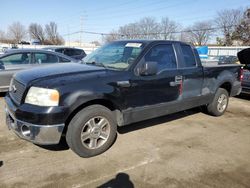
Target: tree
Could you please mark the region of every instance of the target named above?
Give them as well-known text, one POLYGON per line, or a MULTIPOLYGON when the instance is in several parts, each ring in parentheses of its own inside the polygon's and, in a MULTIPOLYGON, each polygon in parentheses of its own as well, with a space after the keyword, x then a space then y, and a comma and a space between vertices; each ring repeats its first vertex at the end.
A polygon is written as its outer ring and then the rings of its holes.
POLYGON ((60 45, 64 43, 64 40, 63 39, 59 34, 57 30, 57 24, 55 22, 51 22, 48 24, 46 24, 45 29, 47 40, 48 43, 51 44, 56 45, 60 45))
POLYGON ((189 42, 194 43, 192 44, 197 45, 199 46, 207 44, 208 41, 211 37, 213 31, 212 30, 212 25, 210 21, 204 21, 202 22, 197 22, 195 23, 190 27, 186 29, 187 33, 187 35, 189 42))
POLYGON ((0 42, 5 42, 6 39, 5 32, 0 30, 0 42))
POLYGON ((18 43, 23 39, 25 38, 26 34, 26 30, 24 26, 19 22, 15 22, 9 26, 8 31, 9 34, 11 39, 16 43, 18 43))
POLYGON ((156 33, 159 33, 160 31, 160 27, 159 25, 154 18, 150 17, 145 17, 140 20, 138 24, 139 28, 137 32, 137 33, 141 35, 140 39, 141 38, 146 39, 159 39, 160 37, 160 35, 156 33))
POLYGON ((91 44, 94 44, 96 46, 101 46, 100 42, 98 41, 92 41, 91 44))
POLYGON ((163 33, 161 38, 165 40, 170 39, 168 40, 173 40, 175 35, 174 33, 176 32, 179 26, 178 25, 176 22, 169 20, 169 18, 167 17, 163 17, 165 18, 162 18, 160 25, 160 32, 163 33))
POLYGON ((104 39, 106 43, 114 41, 120 39, 119 34, 114 30, 112 31, 106 36, 105 37, 104 39))
POLYGON ((164 38, 169 39, 173 39, 173 33, 176 29, 178 25, 174 22, 170 20, 167 20, 167 18, 163 19, 161 23, 158 23, 154 18, 150 17, 145 17, 140 20, 133 23, 130 23, 120 27, 117 31, 114 30, 111 32, 105 37, 105 41, 108 42, 115 40, 122 39, 159 39, 164 38))
POLYGON ((31 23, 29 27, 29 34, 32 39, 38 40, 42 43, 40 44, 45 44, 45 33, 41 25, 40 25, 36 23, 31 23))
POLYGON ((240 9, 225 9, 227 10, 223 10, 217 13, 217 18, 216 16, 215 22, 217 26, 224 36, 224 45, 229 46, 227 45, 232 45, 233 41, 233 34, 236 28, 240 23, 243 17, 243 11, 240 9))
POLYGON ((245 15, 240 24, 238 25, 233 33, 232 37, 234 40, 238 40, 238 41, 242 42, 243 45, 250 45, 250 28, 249 21, 250 15, 248 14, 250 11, 247 10, 244 15, 245 15))

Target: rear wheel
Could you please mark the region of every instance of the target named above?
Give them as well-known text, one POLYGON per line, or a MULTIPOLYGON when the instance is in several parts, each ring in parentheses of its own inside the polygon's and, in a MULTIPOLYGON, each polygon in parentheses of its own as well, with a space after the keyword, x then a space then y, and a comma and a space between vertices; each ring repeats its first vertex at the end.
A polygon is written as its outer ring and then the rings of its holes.
POLYGON ((216 93, 212 102, 213 103, 208 104, 207 107, 207 112, 211 115, 215 116, 219 116, 223 115, 227 108, 229 100, 229 95, 227 91, 228 90, 222 89, 224 88, 219 88, 216 93))
POLYGON ((69 146, 75 153, 82 157, 91 157, 102 153, 108 149, 113 143, 115 139, 117 127, 114 120, 112 112, 107 108, 103 106, 99 105, 93 105, 83 109, 74 116, 69 125, 66 135, 66 139, 69 146))

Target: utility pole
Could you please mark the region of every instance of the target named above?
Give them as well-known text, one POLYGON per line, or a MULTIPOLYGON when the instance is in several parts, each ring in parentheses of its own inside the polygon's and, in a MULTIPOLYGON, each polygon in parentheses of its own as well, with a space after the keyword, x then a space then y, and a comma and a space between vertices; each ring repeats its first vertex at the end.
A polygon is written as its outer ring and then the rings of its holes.
POLYGON ((83 27, 83 16, 81 16, 80 19, 80 46, 82 46, 82 41, 83 27))
POLYGON ((67 25, 68 37, 68 46, 70 46, 70 30, 69 25, 67 25))

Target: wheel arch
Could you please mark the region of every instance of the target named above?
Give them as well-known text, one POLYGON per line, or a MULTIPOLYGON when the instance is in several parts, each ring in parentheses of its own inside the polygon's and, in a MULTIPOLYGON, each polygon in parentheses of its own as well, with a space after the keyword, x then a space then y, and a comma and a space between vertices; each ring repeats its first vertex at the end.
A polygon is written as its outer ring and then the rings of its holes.
POLYGON ((63 133, 66 133, 67 129, 68 126, 73 117, 80 111, 85 108, 92 105, 101 105, 107 108, 112 111, 115 120, 118 126, 122 125, 123 123, 123 116, 121 111, 119 107, 114 103, 111 100, 100 98, 96 99, 95 99, 87 101, 79 105, 73 109, 72 109, 70 113, 66 119, 65 123, 65 127, 63 133))
POLYGON ((222 83, 221 83, 218 88, 220 88, 225 89, 228 93, 230 97, 231 95, 232 87, 232 83, 230 81, 226 81, 222 83))

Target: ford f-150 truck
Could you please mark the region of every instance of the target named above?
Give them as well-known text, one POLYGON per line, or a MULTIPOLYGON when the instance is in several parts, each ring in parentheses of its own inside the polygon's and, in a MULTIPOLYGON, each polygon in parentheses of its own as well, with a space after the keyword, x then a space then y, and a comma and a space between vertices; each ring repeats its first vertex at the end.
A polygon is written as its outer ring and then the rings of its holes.
POLYGON ((131 40, 112 42, 98 49, 84 58, 84 64, 72 63, 36 68, 19 72, 13 77, 9 91, 5 97, 7 124, 17 135, 24 139, 40 145, 58 144, 62 136, 66 137, 67 143, 71 149, 81 157, 89 157, 97 155, 105 151, 111 146, 115 139, 118 126, 123 126, 136 122, 169 114, 200 106, 206 107, 208 113, 214 116, 221 116, 227 108, 230 96, 235 96, 241 92, 242 69, 240 65, 202 66, 197 52, 195 48, 185 43, 176 41, 163 41, 131 40))

